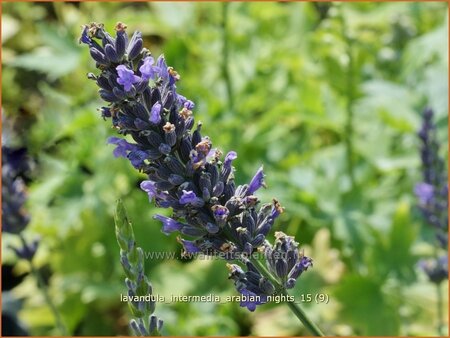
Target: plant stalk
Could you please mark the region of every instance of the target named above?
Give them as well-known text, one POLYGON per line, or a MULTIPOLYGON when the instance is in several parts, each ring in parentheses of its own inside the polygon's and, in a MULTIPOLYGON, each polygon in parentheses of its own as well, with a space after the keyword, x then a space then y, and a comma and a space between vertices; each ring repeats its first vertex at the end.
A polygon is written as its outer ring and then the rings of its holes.
MULTIPOLYGON (((297 303, 293 302, 286 302, 289 308, 305 327, 307 330, 315 336, 321 337, 325 335, 322 332, 318 327, 306 314, 297 303)), ((258 259, 251 257, 250 259, 252 263, 256 265, 263 276, 267 278, 274 284, 276 289, 278 293, 285 296, 289 295, 283 286, 279 284, 258 259)))
MULTIPOLYGON (((325 336, 322 332, 314 322, 310 320, 303 310, 302 309, 297 303, 291 302, 286 302, 286 303, 289 307, 291 310, 309 331, 315 336, 325 336)), ((283 294, 287 296, 289 294, 284 289, 283 294)))
POLYGON ((434 284, 436 285, 437 305, 437 332, 438 336, 443 336, 443 329, 444 323, 443 319, 444 313, 443 309, 444 309, 443 299, 442 286, 442 282, 434 284))

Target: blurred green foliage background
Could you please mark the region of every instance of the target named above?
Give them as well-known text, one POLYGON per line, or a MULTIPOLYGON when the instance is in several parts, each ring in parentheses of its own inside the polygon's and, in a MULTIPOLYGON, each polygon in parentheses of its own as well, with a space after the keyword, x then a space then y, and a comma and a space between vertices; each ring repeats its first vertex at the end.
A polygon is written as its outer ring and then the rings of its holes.
MULTIPOLYGON (((442 154, 447 160, 448 66, 448 26, 447 3, 199 3, 84 3, 2 3, 2 106, 4 118, 12 124, 16 137, 8 139, 14 145, 27 147, 36 164, 29 188, 28 209, 33 217, 28 234, 40 234, 43 241, 34 260, 47 277, 51 294, 72 335, 128 335, 128 309, 118 296, 125 291, 113 223, 115 200, 121 196, 127 207, 140 246, 147 251, 175 251, 179 258, 181 248, 173 235, 167 237, 160 232, 160 224, 151 218, 158 211, 137 186, 143 178, 123 159, 115 159, 105 139, 115 133, 95 109, 102 105, 93 82, 87 80, 85 74, 95 70, 86 47, 77 45, 82 23, 101 22, 111 31, 118 20, 127 23, 129 32, 142 30, 146 45, 155 56, 164 53, 168 63, 180 73, 179 92, 196 102, 195 116, 204 123, 203 130, 223 152, 236 150, 236 182, 247 183, 259 166, 264 163, 268 187, 258 195, 264 202, 276 197, 287 209, 274 227, 296 237, 307 255, 314 258, 314 268, 306 273, 291 294, 329 294, 330 304, 304 304, 305 310, 328 335, 437 335, 436 290, 416 264, 421 257, 433 256, 432 233, 421 219, 413 192, 414 185, 421 180, 418 131, 421 111, 427 104, 436 111, 442 154)), ((251 314, 234 303, 181 303, 157 305, 157 315, 165 320, 165 335, 301 335, 307 333, 284 305, 269 304, 251 314)), ((157 294, 205 295, 212 293, 223 296, 236 294, 223 261, 148 260, 146 268, 157 294)), ((58 334, 51 315, 31 276, 13 290, 14 296, 24 300, 18 315, 33 336, 58 334)), ((2 257, 4 262, 17 263, 6 246, 17 238, 3 234, 2 257)), ((14 270, 19 274, 28 268, 18 261, 14 270)))

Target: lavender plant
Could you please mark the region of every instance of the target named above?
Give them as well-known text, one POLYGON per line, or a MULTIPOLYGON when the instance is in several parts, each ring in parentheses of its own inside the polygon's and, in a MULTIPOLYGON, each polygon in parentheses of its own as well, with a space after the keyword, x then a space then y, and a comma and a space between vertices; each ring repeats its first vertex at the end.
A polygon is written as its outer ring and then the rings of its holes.
POLYGON ((434 114, 432 109, 428 108, 423 111, 423 120, 421 128, 418 133, 421 143, 421 153, 423 181, 417 184, 415 188, 415 193, 419 201, 419 207, 426 223, 433 228, 436 240, 435 247, 435 257, 430 259, 422 259, 418 264, 428 276, 429 280, 436 285, 438 304, 438 334, 442 335, 443 319, 443 306, 441 285, 443 281, 448 279, 448 192, 447 173, 444 160, 440 157, 439 152, 440 147, 436 132, 436 127, 433 120, 434 114))
POLYGON ((144 271, 144 254, 142 248, 136 247, 136 243, 132 226, 129 220, 122 202, 119 200, 116 207, 115 222, 116 236, 120 249, 120 261, 126 276, 125 282, 128 292, 128 302, 130 310, 134 317, 130 322, 130 326, 137 336, 155 336, 159 335, 164 321, 158 319, 153 313, 155 309, 155 301, 150 298, 150 301, 146 301, 144 297, 151 296, 153 291, 152 286, 144 271))
POLYGON ((34 265, 33 260, 39 245, 40 240, 37 237, 30 241, 25 238, 24 233, 30 221, 30 216, 25 208, 27 196, 25 184, 21 176, 30 169, 30 163, 24 148, 15 149, 7 146, 2 146, 2 231, 19 237, 22 245, 9 247, 16 255, 19 259, 23 259, 28 262, 31 272, 37 282, 38 286, 42 292, 45 300, 55 318, 56 324, 61 334, 67 335, 67 331, 60 315, 48 292, 47 288, 39 271, 34 265))
POLYGON ((448 278, 448 268, 447 255, 448 239, 447 235, 448 229, 448 193, 447 174, 444 161, 439 154, 439 144, 436 134, 436 127, 433 121, 434 115, 432 109, 428 108, 423 111, 423 122, 418 135, 421 141, 421 153, 423 181, 416 185, 415 189, 415 193, 419 200, 419 207, 426 223, 434 229, 435 234, 438 246, 446 252, 441 254, 439 258, 432 261, 423 261, 421 265, 433 283, 439 283, 443 280, 448 278))
MULTIPOLYGON (((140 186, 158 208, 172 208, 173 214, 170 218, 159 214, 154 217, 162 223, 162 232, 166 234, 177 232, 181 234, 178 239, 187 255, 201 253, 220 257, 240 264, 228 264, 230 275, 238 292, 244 296, 240 305, 252 311, 259 305, 268 302, 268 296, 286 294, 286 290, 294 287, 299 276, 312 265, 312 260, 302 254, 293 238, 281 233, 276 234, 277 239, 273 248, 266 238, 276 219, 284 210, 275 198, 271 203, 261 204, 255 192, 265 185, 263 167, 259 168, 249 183, 236 186, 232 162, 238 157, 235 151, 229 151, 223 158, 220 150, 214 148, 209 136, 202 136, 200 121, 194 128, 193 110, 196 104, 177 92, 176 85, 181 76, 171 67, 167 66, 164 55, 155 60, 149 50, 143 48, 142 34, 136 31, 129 39, 125 24, 118 22, 115 28, 115 38, 106 32, 102 24, 94 23, 83 26, 80 42, 89 46, 90 53, 100 71, 97 75, 90 73, 87 77, 98 84, 100 97, 109 104, 99 108, 103 119, 111 119, 114 127, 122 137, 111 137, 108 142, 115 145, 114 156, 127 158, 135 168, 149 176, 140 186), (262 253, 265 258, 266 265, 255 257, 254 253, 262 253)), ((323 335, 295 303, 288 303, 292 310, 313 334, 323 335)))

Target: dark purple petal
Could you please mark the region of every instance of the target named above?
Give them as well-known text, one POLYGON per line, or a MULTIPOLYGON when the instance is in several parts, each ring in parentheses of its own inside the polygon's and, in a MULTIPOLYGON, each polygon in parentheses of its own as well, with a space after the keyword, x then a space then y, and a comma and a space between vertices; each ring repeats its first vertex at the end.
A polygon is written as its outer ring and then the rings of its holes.
POLYGON ((143 64, 140 66, 139 70, 144 80, 154 79, 159 70, 160 69, 152 64, 154 64, 154 60, 152 56, 148 56, 143 60, 143 64))
POLYGON ((308 257, 304 256, 303 256, 300 260, 292 269, 289 273, 288 276, 288 278, 292 278, 296 279, 305 271, 310 267, 312 267, 312 259, 308 257))
POLYGON ((154 124, 159 124, 161 120, 161 114, 160 116, 161 108, 161 104, 158 102, 152 106, 150 116, 150 122, 154 124))
POLYGON ((138 169, 139 169, 144 165, 144 161, 148 158, 148 154, 144 151, 140 150, 136 150, 130 152, 127 157, 135 168, 138 169))
POLYGON ((434 188, 432 185, 425 183, 420 183, 415 186, 415 187, 414 191, 417 197, 418 197, 421 204, 428 204, 433 199, 434 195, 434 188))
POLYGON ((215 217, 215 218, 220 219, 225 219, 227 218, 229 214, 229 210, 225 207, 220 205, 217 205, 212 208, 213 209, 213 213, 215 217))
POLYGON ((193 103, 191 100, 188 100, 182 105, 189 110, 193 110, 195 107, 194 101, 193 103))
POLYGON ((267 302, 267 297, 264 295, 258 295, 245 288, 239 291, 244 299, 241 300, 240 305, 241 307, 245 307, 251 312, 255 311, 256 307, 267 302))
POLYGON ((157 195, 157 190, 155 184, 155 182, 148 180, 141 182, 140 187, 143 191, 147 192, 150 202, 151 202, 153 198, 157 195))
POLYGON ((163 224, 162 232, 167 235, 171 233, 176 231, 180 231, 186 225, 166 216, 159 215, 155 215, 154 218, 160 220, 163 224))
POLYGON ((121 84, 127 92, 131 90, 132 85, 140 81, 140 78, 134 74, 133 70, 128 69, 125 65, 120 65, 116 67, 119 76, 117 80, 117 83, 121 84))
POLYGON ((116 137, 110 137, 108 140, 108 144, 115 144, 116 148, 114 149, 113 153, 115 157, 127 157, 128 153, 128 152, 133 151, 137 149, 137 146, 128 142, 124 139, 116 137))
POLYGON ((79 40, 79 43, 83 43, 89 45, 92 43, 92 39, 89 36, 89 28, 86 24, 85 26, 84 24, 83 29, 81 36, 79 40))
POLYGON ((264 176, 265 176, 263 172, 263 167, 261 166, 258 170, 255 175, 252 179, 248 187, 247 194, 247 195, 251 195, 257 190, 262 187, 265 187, 264 176))
POLYGON ((179 200, 180 204, 185 204, 194 203, 196 202, 198 198, 194 192, 193 191, 189 191, 183 190, 183 193, 180 199, 179 200))
POLYGON ((236 159, 237 159, 237 153, 235 151, 231 151, 229 152, 228 152, 225 158, 224 162, 224 166, 231 166, 231 162, 236 159))
POLYGON ((189 254, 196 253, 201 251, 195 242, 186 240, 179 238, 178 239, 178 240, 183 246, 185 253, 185 254, 189 254))
POLYGON ((158 74, 162 79, 167 81, 169 78, 169 74, 167 68, 168 68, 163 55, 161 55, 158 59, 156 65, 158 68, 158 74))
POLYGON ((229 151, 225 157, 222 168, 221 172, 221 176, 224 181, 224 183, 226 183, 230 174, 232 170, 232 166, 231 165, 232 161, 236 159, 237 157, 237 153, 234 151, 229 151))

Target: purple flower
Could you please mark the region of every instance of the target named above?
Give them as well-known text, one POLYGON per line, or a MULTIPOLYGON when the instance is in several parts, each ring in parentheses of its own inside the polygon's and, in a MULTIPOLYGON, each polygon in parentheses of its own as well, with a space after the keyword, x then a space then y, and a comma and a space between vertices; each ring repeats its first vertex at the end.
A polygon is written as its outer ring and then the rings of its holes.
POLYGON ((308 257, 304 256, 303 255, 300 259, 294 266, 290 271, 288 277, 290 279, 294 279, 294 284, 292 287, 295 285, 295 281, 302 273, 308 269, 308 268, 313 266, 312 259, 308 257))
POLYGON ((160 215, 155 215, 154 218, 160 220, 163 224, 162 232, 167 235, 171 233, 177 231, 179 231, 186 225, 171 218, 160 215))
POLYGON ((182 193, 182 195, 179 200, 179 203, 183 205, 188 204, 190 204, 194 206, 200 206, 204 204, 203 200, 197 197, 195 193, 193 191, 189 191, 183 190, 182 193))
POLYGON ((234 151, 229 151, 225 157, 224 164, 225 167, 227 167, 231 166, 231 162, 236 159, 237 159, 237 153, 234 151))
POLYGON ((224 220, 228 217, 229 213, 229 210, 225 207, 220 205, 216 205, 212 207, 212 208, 214 216, 217 219, 224 219, 224 220))
POLYGON ((267 302, 267 296, 263 295, 258 295, 246 289, 242 289, 240 292, 242 298, 240 302, 240 306, 242 307, 246 307, 249 311, 254 312, 257 306, 263 304, 267 302))
POLYGON ((177 238, 178 242, 182 244, 184 249, 184 255, 190 254, 197 253, 201 251, 199 247, 197 246, 195 242, 187 240, 185 240, 180 237, 177 238))
POLYGON ((128 156, 127 156, 133 166, 137 169, 141 169, 145 163, 144 161, 148 158, 148 154, 144 151, 140 150, 134 150, 129 153, 128 156))
POLYGON ((177 99, 177 101, 179 105, 184 107, 185 102, 186 104, 187 99, 186 97, 182 95, 177 93, 176 95, 177 99))
POLYGON ((23 247, 19 247, 9 246, 15 253, 17 257, 31 261, 33 258, 38 248, 39 243, 40 239, 36 238, 30 243, 23 243, 23 247))
POLYGON ((158 67, 153 65, 154 63, 154 58, 151 56, 147 56, 143 61, 143 63, 141 67, 140 65, 139 71, 140 71, 142 75, 142 79, 146 81, 150 79, 154 79, 155 75, 158 73, 159 69, 158 67))
POLYGON ((214 217, 219 227, 221 227, 225 226, 227 219, 230 213, 228 209, 224 206, 220 205, 216 205, 211 208, 211 209, 213 212, 214 217))
MULTIPOLYGON (((142 182, 141 181, 140 188, 148 194, 149 199, 150 203, 154 198, 157 199, 159 204, 168 204, 168 205, 172 204, 173 200, 173 199, 167 192, 163 191, 161 191, 157 188, 156 183, 150 180, 146 180, 142 182)), ((168 207, 170 206, 165 206, 168 207)))
POLYGON ((127 158, 128 152, 133 151, 137 149, 137 146, 128 142, 124 139, 116 137, 110 137, 108 140, 108 144, 115 144, 116 148, 114 149, 113 153, 115 157, 123 157, 127 158))
POLYGON ((256 308, 256 306, 267 302, 267 296, 272 295, 275 289, 271 282, 262 275, 253 263, 247 260, 245 263, 247 268, 246 273, 239 265, 233 264, 227 264, 227 268, 230 270, 229 278, 233 280, 237 291, 242 294, 242 299, 240 303, 240 307, 244 307, 253 312, 256 308))
POLYGON ((229 176, 230 176, 232 170, 232 166, 231 165, 232 161, 236 159, 237 157, 237 155, 235 151, 229 151, 225 157, 223 165, 221 174, 225 182, 227 181, 229 176))
POLYGON ((150 202, 153 200, 158 193, 155 184, 155 182, 148 180, 146 180, 142 182, 141 181, 140 188, 148 194, 150 202))
POLYGON ((434 283, 439 284, 444 280, 448 279, 448 255, 443 255, 435 259, 423 259, 419 261, 418 265, 428 276, 430 280, 434 283))
POLYGON ((134 84, 140 81, 140 78, 134 74, 133 70, 128 69, 125 65, 120 65, 116 67, 119 76, 117 80, 117 83, 121 84, 127 92, 131 90, 133 84, 134 84))
POLYGON ((417 184, 414 191, 416 195, 419 199, 421 204, 425 205, 427 204, 433 199, 434 195, 434 188, 432 185, 425 183, 421 183, 417 184))
POLYGON ((92 40, 89 36, 89 28, 86 24, 83 28, 82 34, 79 40, 79 43, 83 43, 91 46, 92 40))
POLYGON ((150 122, 154 124, 159 124, 161 120, 161 113, 160 115, 161 109, 161 104, 158 102, 152 106, 150 116, 150 122))
POLYGON ((194 202, 197 198, 197 197, 193 191, 187 191, 183 190, 183 194, 179 200, 181 204, 186 204, 194 202))
POLYGON ((276 232, 275 235, 276 239, 273 247, 267 245, 264 252, 266 259, 268 269, 279 278, 285 288, 293 288, 299 276, 310 267, 312 267, 312 259, 303 255, 298 249, 298 244, 293 237, 287 235, 282 232, 276 232))
POLYGON ((164 80, 168 80, 169 78, 168 68, 164 57, 162 54, 158 59, 156 65, 158 69, 158 75, 164 80))
POLYGON ((265 187, 264 176, 265 176, 263 172, 263 167, 261 166, 256 173, 252 179, 248 187, 247 194, 247 195, 251 195, 252 194, 257 190, 262 187, 265 187))
POLYGON ((27 199, 27 193, 25 183, 21 176, 30 169, 30 163, 27 155, 25 149, 12 149, 2 145, 2 231, 7 233, 16 234, 20 234, 25 230, 29 223, 30 217, 24 206, 27 199))
POLYGON ((195 106, 194 102, 191 102, 193 101, 187 99, 186 97, 182 95, 177 93, 177 99, 180 105, 181 106, 189 110, 193 110, 195 106))
POLYGON ((419 200, 419 206, 426 222, 435 228, 436 236, 443 249, 447 250, 446 241, 440 240, 447 237, 448 229, 448 190, 447 179, 448 175, 445 164, 445 160, 440 156, 440 144, 437 138, 437 133, 435 124, 433 120, 434 114, 432 110, 427 107, 422 114, 423 119, 422 125, 418 134, 421 144, 421 153, 423 181, 415 186, 415 193, 419 200))
MULTIPOLYGON (((28 225, 30 220, 30 216, 24 207, 27 198, 26 187, 22 177, 27 171, 31 169, 31 164, 24 148, 16 149, 12 149, 2 145, 2 231, 6 233, 21 235, 28 225)), ((30 242, 23 240, 20 247, 8 246, 15 252, 17 257, 31 261, 38 247, 39 239, 35 239, 30 242)))
POLYGON ((194 101, 193 103, 191 100, 186 100, 186 102, 184 102, 183 106, 189 110, 193 110, 195 107, 194 101))

